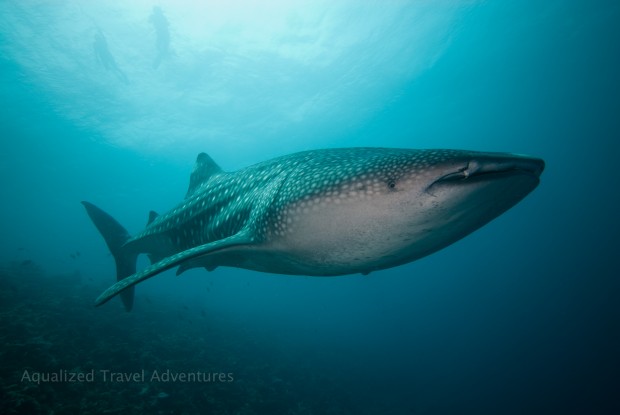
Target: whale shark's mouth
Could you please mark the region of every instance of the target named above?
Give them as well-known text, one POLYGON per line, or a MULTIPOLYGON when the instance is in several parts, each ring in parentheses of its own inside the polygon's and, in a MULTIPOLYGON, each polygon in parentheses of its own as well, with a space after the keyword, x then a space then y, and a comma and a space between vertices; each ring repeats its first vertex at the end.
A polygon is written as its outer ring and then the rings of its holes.
POLYGON ((504 156, 482 157, 470 160, 467 165, 455 171, 443 175, 432 183, 429 188, 437 184, 447 184, 452 183, 493 180, 518 175, 530 176, 537 180, 544 169, 545 165, 542 159, 520 156, 508 155, 504 156))

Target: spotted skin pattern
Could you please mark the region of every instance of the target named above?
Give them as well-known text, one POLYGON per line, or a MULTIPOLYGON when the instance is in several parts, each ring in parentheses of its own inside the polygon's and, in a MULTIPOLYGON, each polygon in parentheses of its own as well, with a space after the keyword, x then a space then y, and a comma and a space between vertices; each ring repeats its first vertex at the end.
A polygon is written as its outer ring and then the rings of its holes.
POLYGON ((406 263, 448 245, 504 211, 535 187, 542 167, 527 176, 537 180, 522 179, 524 190, 487 217, 468 227, 456 226, 455 213, 445 214, 453 206, 442 199, 444 187, 436 185, 445 177, 476 183, 469 177, 473 159, 488 160, 494 157, 513 171, 528 170, 534 162, 522 156, 454 150, 419 150, 376 148, 345 148, 307 151, 285 156, 257 164, 235 172, 224 172, 206 153, 199 154, 185 200, 169 212, 154 219, 142 232, 127 240, 121 249, 130 254, 148 253, 154 264, 120 281, 98 297, 97 304, 105 302, 121 291, 164 270, 180 265, 179 273, 194 267, 204 267, 211 270, 219 266, 230 266, 277 273, 325 276, 368 272, 406 263), (454 235, 438 233, 438 238, 426 237, 447 226, 456 227, 454 235))
POLYGON ((255 241, 259 241, 272 236, 277 236, 296 230, 292 224, 302 214, 309 213, 313 207, 339 204, 348 199, 363 200, 380 194, 396 184, 404 174, 414 172, 412 179, 424 176, 425 169, 432 164, 459 154, 457 150, 410 150, 367 148, 352 148, 307 151, 271 160, 233 173, 219 173, 209 178, 181 204, 164 216, 160 216, 142 232, 130 240, 128 244, 154 236, 168 238, 174 250, 183 250, 198 245, 222 239, 234 235, 247 225, 251 225, 255 241), (268 217, 257 217, 255 223, 248 224, 252 212, 257 210, 268 213, 268 217), (278 178, 284 182, 265 195, 264 188, 278 178), (267 203, 273 206, 260 206, 267 203))

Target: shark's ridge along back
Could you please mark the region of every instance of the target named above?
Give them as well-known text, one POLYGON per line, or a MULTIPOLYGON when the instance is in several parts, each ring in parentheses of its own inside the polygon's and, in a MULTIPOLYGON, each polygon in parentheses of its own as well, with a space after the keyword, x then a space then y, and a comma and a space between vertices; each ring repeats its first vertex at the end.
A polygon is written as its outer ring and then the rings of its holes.
POLYGON ((116 261, 118 281, 96 300, 99 306, 120 292, 127 311, 133 306, 133 285, 163 271, 179 265, 178 274, 197 266, 212 270, 222 265, 266 272, 296 275, 331 276, 358 273, 363 274, 407 263, 445 247, 479 228, 517 203, 537 186, 545 164, 542 160, 520 155, 453 150, 419 150, 376 148, 345 148, 306 151, 263 162, 235 172, 224 172, 205 152, 198 155, 185 199, 176 207, 162 216, 151 212, 145 229, 133 237, 112 217, 90 203, 83 202, 89 215, 105 240, 116 261), (136 258, 139 253, 148 253, 153 265, 136 273, 136 258))

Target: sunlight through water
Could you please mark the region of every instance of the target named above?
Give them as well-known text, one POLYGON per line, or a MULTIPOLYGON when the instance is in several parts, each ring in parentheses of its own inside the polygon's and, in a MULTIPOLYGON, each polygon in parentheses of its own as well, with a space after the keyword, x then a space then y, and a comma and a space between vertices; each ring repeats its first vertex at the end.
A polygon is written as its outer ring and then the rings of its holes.
POLYGON ((102 2, 82 1, 62 2, 4 2, 0 7, 0 30, 6 37, 0 44, 0 52, 19 63, 29 78, 62 116, 98 135, 101 140, 149 154, 162 152, 190 158, 198 151, 216 147, 224 154, 240 145, 293 149, 295 143, 310 140, 320 146, 347 130, 356 128, 392 100, 397 98, 403 86, 432 66, 448 47, 453 23, 473 2, 379 1, 241 1, 119 1, 102 2))

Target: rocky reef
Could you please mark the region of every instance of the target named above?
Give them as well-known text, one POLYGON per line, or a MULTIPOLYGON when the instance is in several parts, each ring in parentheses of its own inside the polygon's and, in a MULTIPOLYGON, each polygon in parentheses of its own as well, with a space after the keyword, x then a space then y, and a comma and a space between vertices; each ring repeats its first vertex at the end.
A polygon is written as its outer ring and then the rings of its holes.
POLYGON ((50 276, 33 261, 23 261, 0 265, 0 413, 5 414, 163 414, 330 414, 361 413, 343 391, 343 386, 328 377, 320 377, 295 355, 289 355, 264 336, 259 328, 237 327, 203 310, 192 310, 172 304, 145 307, 128 314, 119 307, 94 307, 92 302, 103 287, 90 281, 85 281, 78 273, 50 276))

